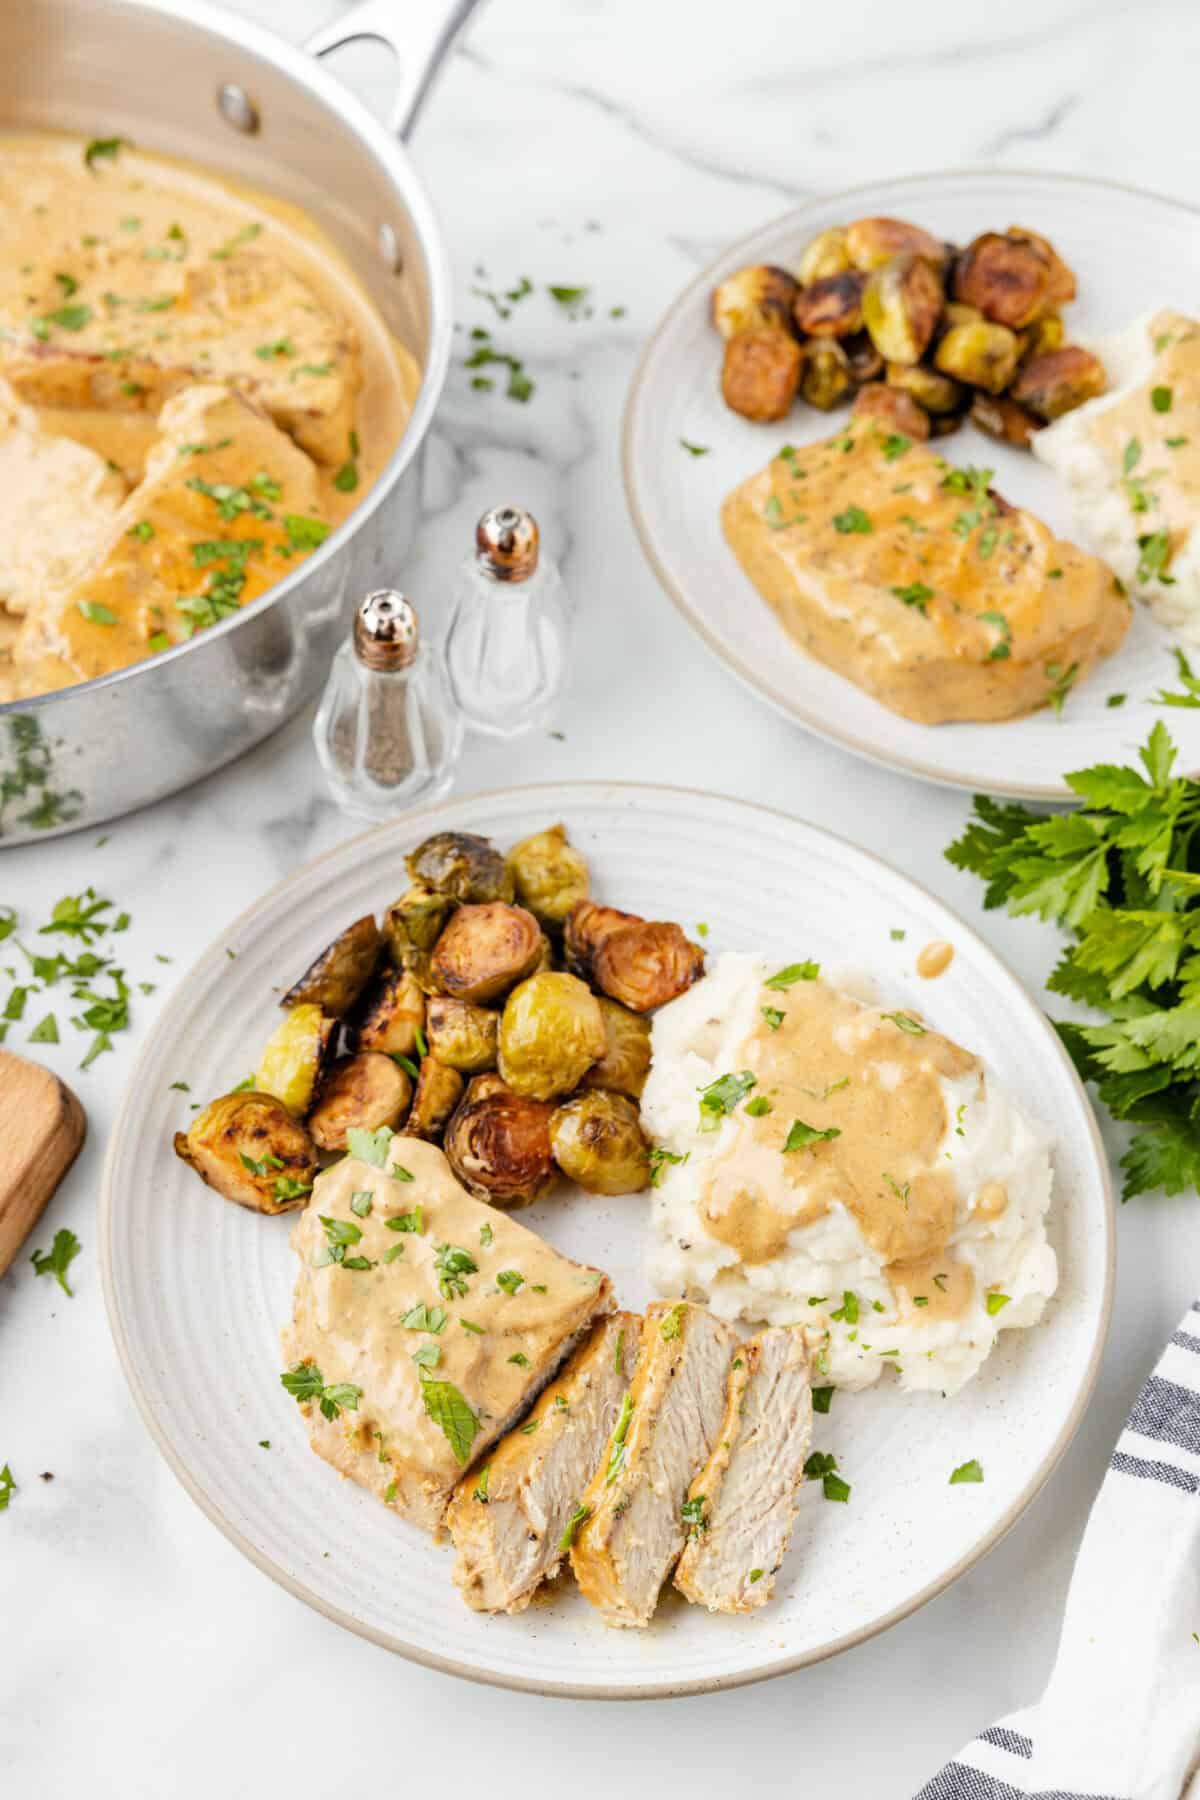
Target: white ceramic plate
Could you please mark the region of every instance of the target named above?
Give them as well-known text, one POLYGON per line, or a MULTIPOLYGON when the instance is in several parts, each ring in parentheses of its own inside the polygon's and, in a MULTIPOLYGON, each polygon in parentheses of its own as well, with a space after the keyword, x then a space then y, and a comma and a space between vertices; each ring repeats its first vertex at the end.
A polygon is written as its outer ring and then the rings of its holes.
MULTIPOLYGON (((1113 1223, 1108 1171, 1089 1104, 1053 1032, 1022 987, 974 934, 930 896, 862 851, 781 814, 680 789, 583 784, 519 790, 455 802, 345 845, 277 887, 218 939, 183 982, 143 1052, 113 1136, 105 1174, 102 1239, 110 1320, 130 1383, 155 1440, 192 1496, 248 1557, 295 1594, 347 1627, 417 1660, 479 1680, 577 1696, 660 1696, 742 1683, 816 1660, 876 1632, 933 1596, 1000 1537, 1043 1483, 1073 1433, 1093 1384, 1109 1314, 1113 1223), (406 884, 401 855, 436 827, 481 830, 505 846, 560 816, 591 863, 595 893, 629 910, 709 926, 709 949, 761 946, 781 960, 810 957, 872 966, 900 1003, 923 1007, 939 1027, 977 1051, 1030 1112, 1053 1123, 1057 1140, 1053 1235, 1061 1260, 1061 1289, 1039 1329, 1008 1332, 982 1375, 956 1400, 899 1396, 889 1382, 862 1396, 839 1396, 816 1434, 854 1486, 848 1506, 807 1491, 775 1603, 750 1619, 713 1618, 669 1595, 648 1632, 609 1631, 570 1586, 518 1618, 482 1618, 465 1608, 451 1582, 451 1557, 312 1455, 297 1407, 280 1386, 279 1328, 289 1314, 294 1271, 287 1217, 267 1220, 220 1201, 172 1155, 171 1133, 189 1120, 189 1098, 169 1085, 186 1079, 196 1100, 225 1091, 248 1072, 277 1016, 274 996, 349 919, 387 905, 406 884), (951 971, 932 984, 913 975, 915 953, 934 937, 957 946, 951 971), (973 1456, 985 1466, 983 1485, 949 1487, 950 1470, 973 1456)), ((607 1200, 563 1191, 520 1216, 566 1251, 608 1269, 622 1304, 638 1307, 650 1297, 640 1268, 648 1207, 638 1196, 607 1200)))
MULTIPOLYGON (((666 591, 709 648, 752 689, 799 724, 873 760, 937 782, 1012 797, 1048 800, 1073 799, 1063 775, 1100 760, 1124 760, 1164 716, 1181 750, 1180 772, 1200 772, 1200 713, 1154 708, 1149 699, 1163 686, 1179 686, 1170 640, 1140 607, 1123 647, 1068 697, 1060 720, 1050 710, 1000 724, 917 725, 894 714, 795 645, 742 571, 720 532, 719 509, 724 496, 788 442, 804 443, 840 429, 849 412, 823 414, 799 403, 780 425, 755 425, 728 411, 719 395, 721 344, 709 321, 713 285, 741 265, 766 261, 794 268, 808 239, 828 226, 875 214, 906 217, 959 244, 1017 221, 1050 237, 1077 272, 1080 298, 1065 310, 1069 336, 1103 334, 1163 305, 1194 311, 1200 302, 1200 230, 1195 209, 1133 189, 1065 176, 972 171, 878 182, 807 204, 740 240, 688 287, 664 318, 644 353, 626 404, 623 453, 627 498, 644 550, 666 591), (682 449, 680 439, 711 448, 700 458, 682 449), (1105 704, 1116 691, 1128 696, 1119 710, 1105 704)), ((938 444, 951 462, 994 467, 999 490, 1078 542, 1067 497, 1050 469, 968 426, 938 444)))

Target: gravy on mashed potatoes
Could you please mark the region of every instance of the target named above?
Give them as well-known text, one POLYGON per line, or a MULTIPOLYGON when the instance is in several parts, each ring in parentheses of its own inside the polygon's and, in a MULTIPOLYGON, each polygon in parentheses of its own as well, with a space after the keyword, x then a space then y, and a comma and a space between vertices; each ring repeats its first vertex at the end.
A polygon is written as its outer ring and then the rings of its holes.
POLYGON ((347 267, 309 218, 286 204, 115 139, 92 141, 50 135, 6 139, 0 152, 0 702, 72 685, 156 653, 228 615, 270 587, 319 544, 369 489, 400 439, 419 383, 419 370, 388 332, 347 267))

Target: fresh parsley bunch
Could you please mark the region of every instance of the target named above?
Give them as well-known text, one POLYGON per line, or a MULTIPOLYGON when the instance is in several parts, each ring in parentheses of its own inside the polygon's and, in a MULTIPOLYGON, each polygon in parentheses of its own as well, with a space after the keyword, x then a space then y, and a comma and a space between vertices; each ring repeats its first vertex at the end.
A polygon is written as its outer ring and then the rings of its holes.
POLYGON ((1103 763, 1066 776, 1084 806, 1072 813, 1042 816, 1024 807, 976 796, 973 821, 946 853, 951 863, 986 880, 985 908, 1005 907, 1014 915, 1033 914, 1069 929, 1074 939, 1048 980, 1048 989, 1107 1014, 1107 1022, 1090 1026, 1058 1021, 1057 1028, 1082 1077, 1094 1083, 1111 1114, 1138 1127, 1122 1160, 1124 1200, 1157 1187, 1172 1195, 1200 1185, 1200 782, 1171 776, 1177 749, 1160 721, 1139 753, 1140 768, 1103 763))

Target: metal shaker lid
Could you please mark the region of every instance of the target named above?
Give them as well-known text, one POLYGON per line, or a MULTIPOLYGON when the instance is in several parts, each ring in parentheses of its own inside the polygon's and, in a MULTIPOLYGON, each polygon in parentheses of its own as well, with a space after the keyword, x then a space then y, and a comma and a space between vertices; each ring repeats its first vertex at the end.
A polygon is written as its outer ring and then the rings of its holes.
POLYGON ((404 670, 415 661, 420 645, 418 616, 410 601, 399 590, 379 589, 367 595, 355 614, 353 636, 354 650, 359 661, 372 670, 385 672, 404 670))
POLYGON ((517 583, 528 579, 537 569, 539 550, 539 533, 536 521, 528 511, 511 505, 489 510, 479 521, 476 531, 476 548, 477 560, 486 573, 496 580, 517 583))

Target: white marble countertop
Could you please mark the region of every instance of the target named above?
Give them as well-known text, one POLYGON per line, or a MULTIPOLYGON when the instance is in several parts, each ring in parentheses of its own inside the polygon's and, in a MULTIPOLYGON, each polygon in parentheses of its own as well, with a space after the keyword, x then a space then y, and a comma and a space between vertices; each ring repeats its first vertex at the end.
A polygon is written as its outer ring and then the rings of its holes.
MULTIPOLYGON (((1140 1199, 1122 1213, 1115 1323, 1096 1397, 1072 1449, 1040 1498, 986 1562, 913 1619, 839 1660, 742 1692, 650 1706, 554 1702, 477 1687, 408 1665, 342 1632, 265 1580, 194 1508, 151 1444, 127 1391, 106 1327, 97 1254, 96 1195, 110 1121, 140 1040, 209 936, 277 879, 357 829, 324 795, 303 718, 238 766, 109 831, 7 852, 0 864, 0 899, 30 918, 90 881, 133 914, 126 963, 160 986, 136 1001, 134 1029, 83 1076, 75 1043, 45 1054, 86 1100, 90 1141, 32 1243, 68 1224, 82 1240, 71 1302, 21 1258, 0 1287, 0 1464, 10 1462, 20 1488, 0 1523, 0 1790, 14 1799, 289 1794, 301 1800, 425 1789, 450 1775, 498 1798, 550 1788, 594 1800, 631 1778, 665 1800, 745 1786, 767 1793, 848 1787, 872 1800, 903 1800, 978 1727, 1037 1694, 1052 1657, 1065 1585, 1085 1514, 1132 1393, 1198 1281, 1200 1213, 1195 1197, 1140 1199)), ((573 678, 558 722, 565 736, 465 754, 460 792, 541 779, 605 776, 672 781, 769 802, 868 844, 964 912, 1036 988, 1052 963, 1053 934, 980 912, 979 890, 941 858, 967 812, 963 799, 856 762, 775 719, 714 663, 661 595, 634 541, 620 487, 616 438, 626 387, 640 343, 675 292, 721 244, 808 194, 907 170, 994 163, 1104 174, 1191 199, 1200 183, 1200 134, 1190 132, 1200 13, 1180 0, 1014 0, 989 14, 936 0, 905 8, 848 0, 826 9, 759 0, 750 14, 678 0, 493 0, 445 71, 413 149, 449 233, 464 324, 490 323, 471 274, 594 287, 596 317, 544 340, 532 306, 504 328, 539 386, 528 407, 472 392, 456 366, 427 456, 420 547, 393 574, 436 617, 480 511, 510 497, 531 506, 561 558, 580 613, 573 678)), ((312 0, 256 3, 298 37, 329 10, 312 0)))

